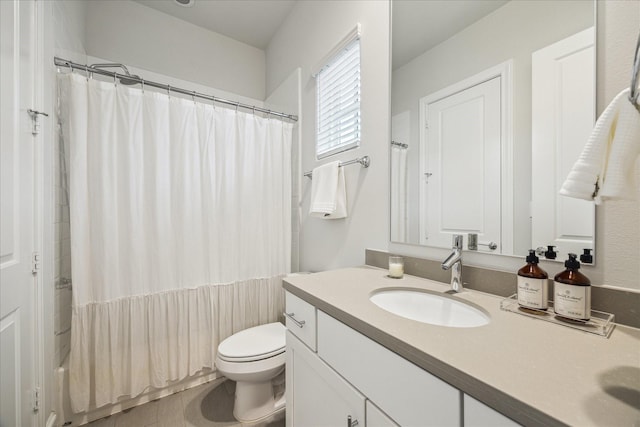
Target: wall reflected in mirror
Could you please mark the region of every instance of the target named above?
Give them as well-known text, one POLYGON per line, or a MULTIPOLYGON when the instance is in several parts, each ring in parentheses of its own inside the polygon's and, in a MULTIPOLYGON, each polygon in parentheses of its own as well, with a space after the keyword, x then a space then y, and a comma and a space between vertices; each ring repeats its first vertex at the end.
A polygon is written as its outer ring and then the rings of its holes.
POLYGON ((530 248, 555 246, 560 261, 569 252, 582 254, 584 249, 594 249, 595 208, 591 202, 560 197, 558 190, 589 137, 595 118, 595 51, 594 4, 592 0, 559 1, 527 0, 503 1, 434 1, 393 0, 392 7, 391 183, 391 242, 450 248, 452 234, 465 234, 465 250, 469 234, 477 235, 477 251, 506 255, 525 255, 530 248))

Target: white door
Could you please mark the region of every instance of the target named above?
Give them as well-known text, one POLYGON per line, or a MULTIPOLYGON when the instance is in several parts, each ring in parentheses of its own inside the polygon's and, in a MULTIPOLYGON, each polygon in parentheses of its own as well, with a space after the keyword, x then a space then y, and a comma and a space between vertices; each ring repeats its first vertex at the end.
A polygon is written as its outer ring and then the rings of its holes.
POLYGON ((348 426, 348 417, 352 418, 352 424, 357 420, 359 426, 365 427, 365 398, 355 389, 327 365, 291 333, 287 330, 287 362, 286 366, 287 384, 287 400, 286 423, 288 427, 309 427, 348 426))
POLYGON ((34 227, 34 145, 35 139, 31 132, 31 120, 26 110, 32 108, 34 76, 35 6, 33 1, 23 0, 1 0, 0 5, 1 80, 0 115, 1 149, 0 156, 1 168, 0 197, 1 201, 0 222, 0 426, 35 426, 33 407, 34 380, 34 331, 33 304, 35 279, 32 273, 32 256, 35 238, 34 227))
MULTIPOLYGON (((431 95, 421 100, 423 113, 423 152, 426 156, 422 164, 421 217, 421 244, 439 247, 451 247, 453 234, 477 233, 480 241, 494 242, 499 246, 495 252, 501 253, 501 80, 499 76, 469 87, 452 87, 449 93, 431 95)), ((489 250, 486 246, 478 250, 489 250)))
POLYGON ((593 202, 559 196, 558 191, 589 137, 595 118, 595 103, 594 29, 590 28, 537 51, 532 54, 532 177, 532 248, 554 244, 560 253, 565 254, 569 252, 580 254, 584 248, 592 248, 595 223, 595 208, 593 202))

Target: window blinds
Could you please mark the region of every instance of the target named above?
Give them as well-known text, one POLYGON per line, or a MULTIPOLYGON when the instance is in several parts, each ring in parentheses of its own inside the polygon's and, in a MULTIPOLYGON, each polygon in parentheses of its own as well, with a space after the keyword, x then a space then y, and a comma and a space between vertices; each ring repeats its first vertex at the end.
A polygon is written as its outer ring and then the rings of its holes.
POLYGON ((316 154, 318 159, 358 146, 360 141, 360 39, 356 37, 326 63, 317 74, 317 139, 316 154))

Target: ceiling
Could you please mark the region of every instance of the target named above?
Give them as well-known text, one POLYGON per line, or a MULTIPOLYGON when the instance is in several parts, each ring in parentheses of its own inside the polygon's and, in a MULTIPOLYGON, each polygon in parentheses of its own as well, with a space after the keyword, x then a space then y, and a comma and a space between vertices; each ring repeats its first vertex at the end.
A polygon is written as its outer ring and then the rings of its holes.
POLYGON ((134 0, 139 3, 214 32, 218 33, 252 46, 264 50, 288 15, 295 4, 295 0, 195 0, 193 6, 189 7, 180 6, 172 0, 134 0))
POLYGON ((507 0, 424 0, 420 1, 410 0, 393 0, 392 23, 392 49, 393 70, 400 67, 419 55, 448 39, 458 32, 507 3, 507 0))
MULTIPOLYGON (((508 0, 393 0, 393 69, 400 67, 415 57, 449 38, 459 31, 505 4, 508 0)), ((174 0, 133 0, 139 3, 172 16, 263 50, 265 49, 296 3, 296 0, 195 0, 192 7, 179 6, 174 0)))

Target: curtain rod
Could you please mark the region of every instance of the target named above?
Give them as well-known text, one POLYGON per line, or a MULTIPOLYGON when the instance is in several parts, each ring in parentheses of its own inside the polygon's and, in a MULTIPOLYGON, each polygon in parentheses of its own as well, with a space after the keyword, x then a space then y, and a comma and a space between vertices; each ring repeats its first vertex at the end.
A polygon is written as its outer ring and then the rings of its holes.
POLYGON ((100 68, 95 68, 85 64, 80 64, 67 60, 58 57, 54 57, 54 64, 57 66, 70 68, 72 72, 74 69, 84 71, 88 73, 93 73, 115 78, 120 78, 135 81, 143 86, 149 86, 165 90, 169 92, 174 92, 215 102, 232 106, 244 108, 249 110, 261 112, 270 115, 285 118, 297 122, 299 118, 295 115, 274 111, 263 108, 221 98, 214 96, 205 94, 155 82, 146 80, 134 75, 127 75, 105 70, 100 68))
POLYGON ((408 148, 408 144, 395 141, 392 140, 391 143, 391 145, 400 146, 398 147, 404 148, 408 148))

